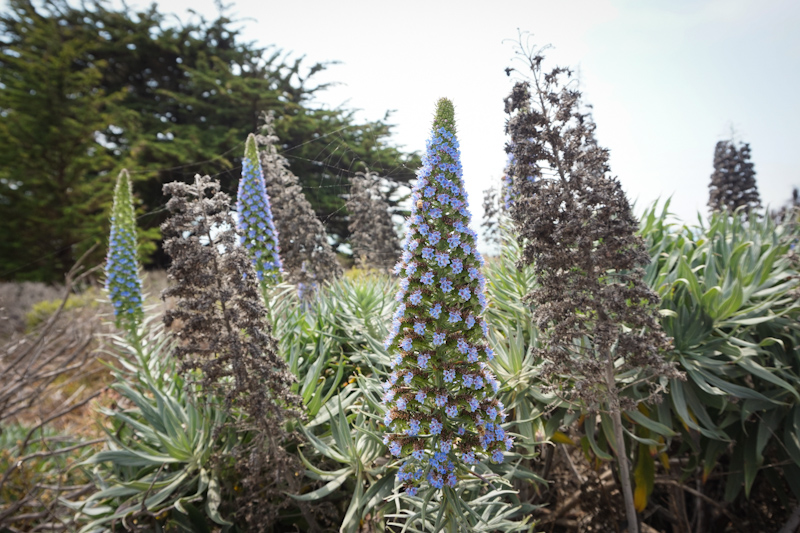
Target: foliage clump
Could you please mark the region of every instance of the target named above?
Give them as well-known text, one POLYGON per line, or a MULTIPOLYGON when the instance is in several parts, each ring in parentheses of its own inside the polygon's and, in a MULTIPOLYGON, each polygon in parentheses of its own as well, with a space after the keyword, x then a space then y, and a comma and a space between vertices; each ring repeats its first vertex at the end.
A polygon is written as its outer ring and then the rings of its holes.
POLYGON ((346 205, 350 215, 349 229, 355 263, 358 268, 373 268, 388 271, 395 265, 400 254, 400 246, 388 206, 379 187, 379 177, 368 170, 365 172, 357 172, 351 180, 350 195, 346 205))
POLYGON ((740 208, 749 210, 761 207, 760 198, 755 179, 754 164, 750 161, 751 151, 749 143, 736 144, 732 139, 717 142, 714 154, 714 169, 709 186, 709 198, 708 205, 712 212, 726 210, 731 213, 740 208))
POLYGON ((290 170, 287 159, 279 154, 276 146, 279 140, 275 134, 273 114, 269 113, 264 116, 265 134, 257 136, 258 142, 263 145, 260 155, 268 195, 272 203, 272 210, 278 233, 281 237, 281 255, 286 281, 298 285, 300 293, 311 292, 323 282, 340 277, 343 271, 328 240, 328 236, 322 223, 316 216, 312 207, 304 195, 298 179, 290 170))
POLYGON ((539 284, 527 297, 534 303, 533 317, 543 334, 538 354, 546 360, 545 371, 552 390, 568 402, 576 402, 591 410, 607 410, 614 421, 616 448, 629 522, 633 528, 635 518, 620 411, 633 408, 638 402, 656 398, 664 387, 657 378, 676 377, 678 373, 663 357, 670 344, 660 327, 657 310, 659 298, 643 281, 643 266, 650 262, 643 240, 636 235, 637 223, 618 181, 609 175, 608 151, 597 144, 592 116, 581 111, 581 93, 564 82, 573 74, 569 69, 557 67, 548 72, 542 71, 543 51, 523 51, 531 72, 531 81, 518 81, 504 103, 508 116, 506 131, 512 138, 506 149, 513 155, 511 170, 513 187, 511 212, 523 249, 521 265, 533 265, 539 284), (620 383, 618 374, 633 377, 620 383))
POLYGON ((172 285, 164 291, 163 297, 177 297, 177 305, 166 312, 164 320, 167 327, 175 325, 178 343, 173 355, 183 361, 181 371, 187 374, 200 370, 199 379, 204 388, 222 397, 227 406, 247 413, 245 428, 254 431, 248 457, 238 457, 236 466, 242 469, 243 499, 239 507, 250 523, 274 519, 282 504, 264 505, 265 501, 282 502, 287 480, 292 480, 297 470, 296 459, 288 454, 281 445, 288 436, 283 423, 287 418, 297 416, 301 399, 290 390, 296 379, 278 353, 277 344, 271 333, 271 326, 265 319, 267 311, 260 297, 252 262, 242 246, 238 246, 228 195, 219 192, 220 184, 206 176, 196 176, 193 184, 175 182, 164 185, 164 193, 171 196, 167 206, 172 215, 162 226, 165 239, 164 249, 173 260, 168 275, 172 285))
POLYGON ((111 214, 111 229, 109 238, 108 255, 105 267, 106 278, 105 285, 112 303, 117 326, 125 325, 127 330, 143 320, 143 306, 141 281, 138 274, 137 244, 136 239, 136 222, 132 196, 131 181, 127 170, 123 169, 119 174, 114 192, 114 199, 111 214))
POLYGON ((460 474, 487 454, 493 462, 501 462, 513 441, 500 424, 506 419, 503 405, 491 394, 498 391, 499 384, 486 364, 494 355, 486 340, 488 327, 481 315, 486 306, 485 279, 480 271, 483 260, 476 248, 477 236, 469 226, 471 217, 463 185, 459 146, 456 136, 453 104, 442 98, 438 103, 430 139, 412 196, 412 212, 407 222, 403 256, 395 271, 405 273, 396 297, 398 304, 386 346, 393 353, 392 372, 384 386, 387 409, 384 421, 388 429, 384 440, 392 455, 407 459, 397 474, 408 494, 416 494, 424 479, 432 488, 455 487, 460 474))

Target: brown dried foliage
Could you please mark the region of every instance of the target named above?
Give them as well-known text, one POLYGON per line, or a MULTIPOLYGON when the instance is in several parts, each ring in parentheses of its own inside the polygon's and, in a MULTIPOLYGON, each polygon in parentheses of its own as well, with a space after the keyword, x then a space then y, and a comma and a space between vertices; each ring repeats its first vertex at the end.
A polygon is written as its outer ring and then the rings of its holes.
MULTIPOLYGON (((662 356, 671 343, 661 330, 657 314, 658 296, 643 282, 643 268, 649 259, 626 197, 617 180, 609 176, 608 151, 598 145, 591 115, 581 111, 581 93, 565 82, 572 76, 571 70, 558 67, 546 73, 542 69, 543 55, 541 50, 525 54, 532 73, 532 80, 516 83, 504 106, 509 116, 506 129, 511 138, 506 150, 512 154, 513 200, 511 211, 523 249, 522 264, 533 264, 540 285, 528 297, 535 304, 534 318, 547 337, 540 353, 546 360, 550 378, 569 376, 576 382, 572 391, 561 391, 565 397, 581 400, 592 409, 609 402, 624 408, 632 407, 631 401, 619 397, 609 373, 614 360, 622 360, 614 372, 623 373, 632 370, 651 376, 676 376, 677 372, 662 356)), ((649 387, 650 391, 640 391, 639 398, 654 397, 660 390, 654 381, 645 379, 636 383, 649 387)))
POLYGON ((720 141, 716 144, 714 156, 714 169, 709 186, 709 197, 708 206, 712 211, 727 210, 732 213, 739 207, 749 210, 760 207, 760 198, 756 184, 754 166, 750 159, 751 151, 749 143, 744 143, 738 146, 733 140, 720 141))
POLYGON ((357 172, 351 180, 350 195, 346 205, 350 214, 349 229, 355 263, 359 268, 372 268, 388 271, 393 268, 400 255, 400 243, 392 221, 389 206, 379 188, 379 177, 367 169, 366 173, 357 172))
POLYGON ((270 199, 274 222, 278 231, 281 258, 286 281, 303 286, 308 290, 323 283, 341 276, 343 271, 330 244, 323 224, 317 217, 311 205, 305 197, 298 179, 289 169, 288 160, 278 153, 277 146, 279 139, 275 134, 273 113, 265 113, 263 117, 265 134, 257 136, 257 142, 264 147, 259 151, 267 190, 270 199))
MULTIPOLYGON (((249 532, 267 529, 278 517, 279 510, 291 505, 283 491, 296 491, 301 467, 295 457, 286 452, 283 446, 290 437, 284 429, 284 420, 299 416, 300 398, 289 390, 295 379, 277 351, 277 344, 271 333, 271 326, 265 319, 267 311, 261 298, 251 260, 243 249, 235 244, 237 239, 229 198, 211 178, 196 176, 194 184, 174 182, 164 186, 164 192, 172 197, 166 205, 173 215, 162 226, 165 241, 164 248, 173 261, 167 273, 171 284, 163 293, 162 298, 176 297, 176 306, 165 313, 165 325, 175 327, 178 344, 174 353, 182 362, 181 371, 193 375, 200 370, 200 381, 205 389, 222 397, 228 406, 244 412, 238 423, 240 429, 251 431, 254 436, 246 449, 237 449, 232 452, 242 485, 237 503, 239 516, 247 523, 249 532)), ((309 513, 308 522, 314 523, 309 513)))

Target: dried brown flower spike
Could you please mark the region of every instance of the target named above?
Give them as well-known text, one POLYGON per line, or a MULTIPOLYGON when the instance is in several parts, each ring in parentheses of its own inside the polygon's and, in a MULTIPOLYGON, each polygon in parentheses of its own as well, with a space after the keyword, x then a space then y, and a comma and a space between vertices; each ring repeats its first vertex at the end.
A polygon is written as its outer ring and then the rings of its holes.
POLYGON ((638 531, 620 412, 643 401, 655 399, 661 390, 657 377, 678 377, 678 372, 662 356, 671 343, 661 330, 657 312, 658 296, 643 281, 643 268, 650 260, 641 238, 636 235, 637 223, 618 181, 609 175, 608 150, 600 147, 594 136, 596 127, 588 113, 581 112, 581 93, 564 83, 572 72, 558 67, 547 73, 542 71, 542 51, 523 51, 532 73, 531 82, 517 82, 506 101, 507 131, 511 138, 506 150, 513 155, 511 164, 512 194, 511 213, 524 249, 521 263, 533 265, 540 285, 528 296, 534 303, 534 317, 545 336, 540 355, 546 359, 547 376, 556 392, 587 409, 608 411, 614 423, 615 440, 623 445, 616 448, 630 533, 638 531), (631 379, 616 379, 624 373, 631 379))
POLYGON ((754 166, 750 159, 750 146, 747 142, 737 146, 733 140, 720 141, 716 144, 714 156, 714 169, 709 186, 709 197, 708 206, 712 211, 727 210, 732 213, 738 208, 753 209, 760 207, 760 197, 756 184, 754 166))
MULTIPOLYGON (((294 474, 302 466, 280 446, 288 436, 283 426, 284 419, 298 415, 301 399, 289 390, 295 379, 284 360, 278 355, 276 342, 272 335, 251 260, 237 241, 229 197, 220 191, 219 183, 206 176, 196 176, 193 184, 174 182, 164 186, 165 194, 172 196, 167 205, 172 215, 162 226, 165 241, 164 248, 173 261, 167 273, 171 284, 161 297, 176 297, 176 307, 165 314, 166 326, 175 325, 179 342, 174 354, 183 361, 181 372, 199 370, 202 387, 223 397, 229 407, 235 407, 246 415, 240 422, 244 429, 255 432, 246 449, 232 450, 244 489, 237 497, 238 513, 250 531, 265 531, 287 504, 284 492, 299 490, 294 474)), ((302 507, 310 525, 315 522, 308 508, 302 507)))
POLYGON ((269 431, 278 430, 287 410, 299 405, 299 398, 290 392, 291 385, 295 380, 284 360, 278 356, 276 341, 271 335, 271 327, 265 320, 266 310, 261 300, 252 264, 244 249, 236 244, 235 222, 231 215, 230 197, 219 191, 219 182, 197 175, 194 184, 175 182, 164 185, 164 193, 172 196, 167 205, 172 215, 162 226, 165 241, 164 248, 173 260, 167 274, 172 285, 163 292, 163 297, 177 297, 176 307, 165 314, 165 323, 169 326, 179 319, 180 325, 176 334, 180 342, 174 354, 183 361, 183 370, 200 369, 204 386, 222 392, 228 403, 245 409, 253 423, 269 431))
POLYGON ((367 173, 359 172, 351 179, 350 196, 346 205, 350 215, 349 228, 355 263, 359 268, 374 268, 387 271, 392 270, 400 255, 400 243, 389 213, 389 208, 379 188, 379 177, 367 169, 367 173))
POLYGON ((288 161, 278 153, 276 146, 279 140, 274 131, 274 117, 272 113, 263 114, 265 134, 257 136, 257 141, 264 147, 259 151, 267 190, 271 203, 274 222, 280 236, 280 252, 285 280, 298 286, 298 292, 310 294, 323 282, 334 279, 342 275, 343 271, 329 242, 324 226, 317 217, 311 205, 305 197, 298 179, 289 169, 288 161))

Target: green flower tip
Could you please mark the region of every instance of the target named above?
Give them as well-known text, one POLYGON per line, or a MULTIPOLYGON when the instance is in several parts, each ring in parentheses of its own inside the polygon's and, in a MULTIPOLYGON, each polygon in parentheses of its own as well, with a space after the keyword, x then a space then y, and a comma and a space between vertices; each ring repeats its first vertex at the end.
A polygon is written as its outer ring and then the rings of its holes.
POLYGON ((258 151, 256 139, 255 135, 251 132, 246 139, 244 157, 253 161, 258 161, 258 151))
POLYGON ((453 104, 448 98, 440 98, 437 103, 434 121, 434 130, 443 127, 452 134, 456 134, 455 121, 455 113, 453 104))

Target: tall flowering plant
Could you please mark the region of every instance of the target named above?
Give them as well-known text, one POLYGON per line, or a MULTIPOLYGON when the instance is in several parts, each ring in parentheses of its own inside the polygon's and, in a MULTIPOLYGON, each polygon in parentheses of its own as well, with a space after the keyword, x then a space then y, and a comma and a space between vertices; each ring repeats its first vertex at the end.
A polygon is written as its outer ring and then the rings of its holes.
POLYGON ((237 229, 240 236, 240 241, 252 259, 256 275, 262 288, 280 279, 281 262, 279 254, 278 234, 273 221, 269 197, 266 192, 265 181, 259 157, 255 134, 250 134, 247 138, 242 166, 242 177, 239 183, 237 207, 238 215, 237 229))
POLYGON ((143 320, 142 289, 138 269, 135 210, 133 205, 131 181, 127 170, 123 169, 118 176, 115 188, 111 217, 111 226, 107 259, 105 267, 105 286, 113 306, 117 326, 133 329, 143 320))
POLYGON ((477 235, 469 226, 471 216, 462 179, 459 146, 456 136, 453 105, 448 99, 438 101, 430 139, 412 196, 411 217, 407 220, 402 259, 394 271, 404 275, 396 298, 399 304, 385 345, 393 354, 391 375, 384 384, 386 411, 384 422, 387 428, 384 440, 393 456, 406 459, 397 474, 408 494, 415 495, 426 480, 432 488, 454 487, 460 475, 485 456, 497 464, 503 460, 503 451, 512 448, 512 439, 501 426, 506 416, 502 403, 492 396, 500 386, 485 362, 494 356, 486 341, 488 327, 481 315, 487 305, 484 293, 485 279, 480 270, 483 260, 476 248, 477 235))

